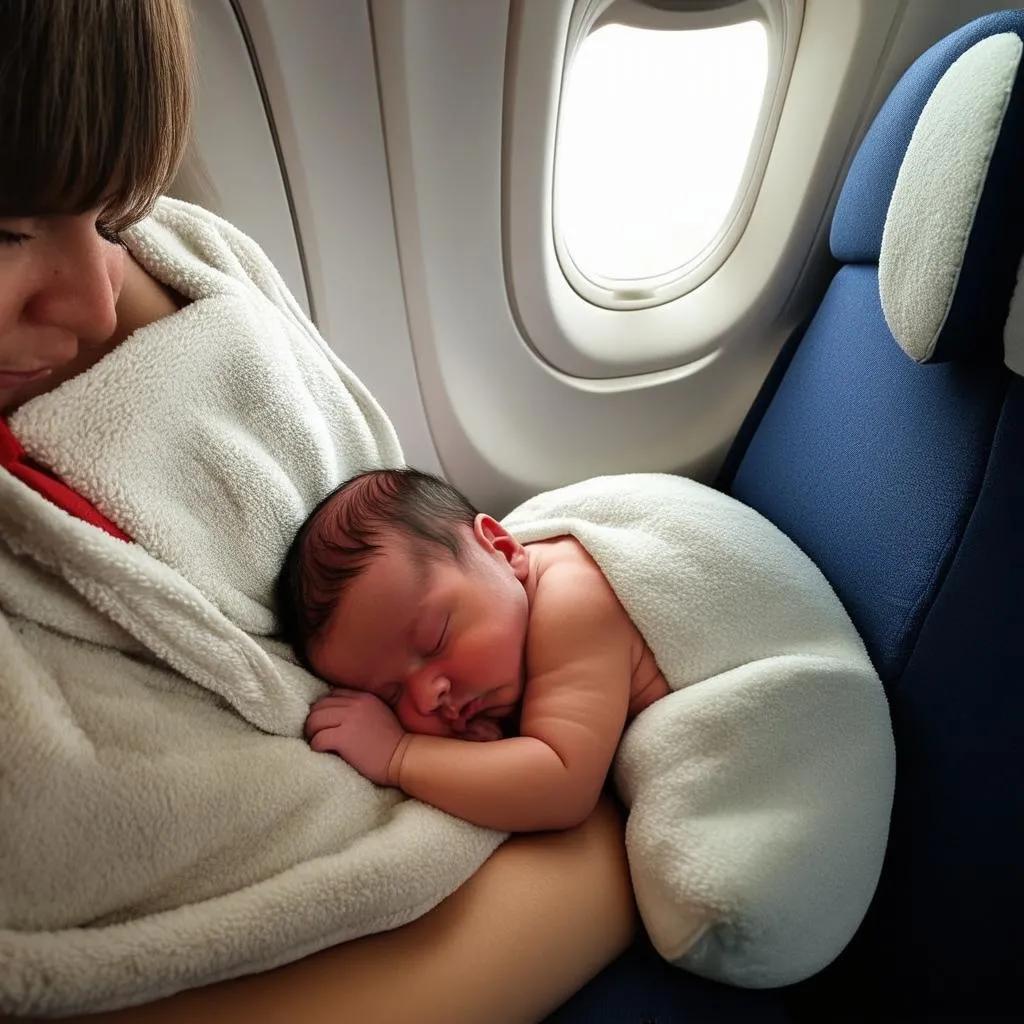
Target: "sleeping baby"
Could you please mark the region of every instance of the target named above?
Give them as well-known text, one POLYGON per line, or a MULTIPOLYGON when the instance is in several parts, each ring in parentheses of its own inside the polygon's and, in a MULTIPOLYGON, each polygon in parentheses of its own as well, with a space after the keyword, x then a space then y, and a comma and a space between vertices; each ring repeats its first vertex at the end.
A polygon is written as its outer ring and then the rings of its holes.
POLYGON ((671 474, 628 474, 592 478, 532 497, 497 523, 441 480, 411 470, 388 470, 355 477, 323 501, 295 536, 277 585, 281 628, 303 662, 335 688, 309 711, 305 731, 313 750, 337 753, 367 777, 471 822, 505 831, 567 828, 588 816, 612 768, 617 792, 627 808, 626 845, 637 904, 654 945, 665 958, 706 976, 748 986, 784 985, 813 973, 837 954, 860 924, 881 870, 893 792, 895 756, 885 694, 860 637, 826 578, 798 546, 761 514, 713 488, 671 474))
POLYGON ((567 828, 584 820, 595 806, 626 723, 670 690, 651 652, 595 562, 577 540, 566 535, 523 545, 492 517, 478 512, 462 494, 439 478, 410 469, 374 470, 347 481, 313 511, 293 542, 277 587, 282 628, 304 664, 336 689, 313 705, 305 729, 313 750, 337 753, 372 782, 389 786, 478 825, 512 832, 567 828), (514 735, 503 736, 502 723, 515 722, 514 735))

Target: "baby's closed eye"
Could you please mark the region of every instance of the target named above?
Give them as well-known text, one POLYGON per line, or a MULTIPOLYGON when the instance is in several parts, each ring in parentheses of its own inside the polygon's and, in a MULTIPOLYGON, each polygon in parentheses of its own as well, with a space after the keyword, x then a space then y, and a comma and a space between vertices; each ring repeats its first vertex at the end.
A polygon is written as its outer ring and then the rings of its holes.
POLYGON ((442 624, 431 649, 425 652, 423 658, 433 658, 438 656, 442 651, 447 641, 450 623, 450 616, 446 616, 442 624))

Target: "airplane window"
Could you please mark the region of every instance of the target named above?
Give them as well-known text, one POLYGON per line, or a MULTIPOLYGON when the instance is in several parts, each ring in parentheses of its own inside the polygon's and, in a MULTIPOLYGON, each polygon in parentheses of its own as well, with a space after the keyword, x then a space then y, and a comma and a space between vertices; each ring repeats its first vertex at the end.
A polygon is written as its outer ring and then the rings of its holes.
POLYGON ((717 27, 685 28, 648 28, 614 23, 602 25, 587 35, 573 53, 563 87, 556 138, 553 210, 555 242, 563 272, 576 291, 591 302, 611 308, 668 301, 686 290, 684 278, 716 248, 739 206, 757 144, 769 69, 769 40, 764 22, 754 19, 717 27))

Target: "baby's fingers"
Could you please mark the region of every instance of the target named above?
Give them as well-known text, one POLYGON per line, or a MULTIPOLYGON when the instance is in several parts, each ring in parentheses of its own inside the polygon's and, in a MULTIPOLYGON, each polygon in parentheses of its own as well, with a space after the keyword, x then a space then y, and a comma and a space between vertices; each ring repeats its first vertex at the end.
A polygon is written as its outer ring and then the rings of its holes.
POLYGON ((308 739, 321 730, 336 728, 342 724, 351 708, 351 702, 339 700, 328 704, 321 702, 314 705, 305 722, 305 733, 308 739))
POLYGON ((309 745, 312 751, 320 753, 331 752, 342 755, 341 745, 343 738, 337 728, 326 727, 314 733, 309 740, 309 745))
POLYGON ((328 707, 336 705, 344 706, 350 704, 353 700, 362 699, 369 695, 360 691, 350 690, 342 688, 336 688, 331 690, 328 694, 318 699, 311 707, 314 709, 322 707, 328 707))

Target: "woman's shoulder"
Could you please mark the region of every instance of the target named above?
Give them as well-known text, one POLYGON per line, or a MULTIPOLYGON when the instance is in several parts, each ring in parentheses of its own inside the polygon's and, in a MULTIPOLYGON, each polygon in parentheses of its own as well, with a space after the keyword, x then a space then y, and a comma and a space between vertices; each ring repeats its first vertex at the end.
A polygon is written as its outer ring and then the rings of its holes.
POLYGON ((157 199, 149 215, 125 231, 122 238, 134 254, 146 256, 158 264, 193 264, 198 261, 229 274, 240 269, 236 264, 258 266, 261 271, 273 271, 273 266, 256 241, 222 217, 205 208, 179 199, 164 196, 157 199))
POLYGON ((225 219, 202 207, 179 199, 160 197, 147 217, 123 233, 123 239, 134 257, 152 277, 192 300, 227 294, 242 294, 256 290, 299 323, 304 330, 311 331, 312 327, 276 269, 257 242, 225 219))
POLYGON ((208 230, 219 234, 226 239, 243 240, 255 246, 256 242, 230 222, 209 209, 194 203, 167 195, 162 195, 157 198, 149 214, 128 231, 133 232, 153 224, 161 225, 171 230, 188 235, 196 233, 197 226, 202 225, 208 230))

